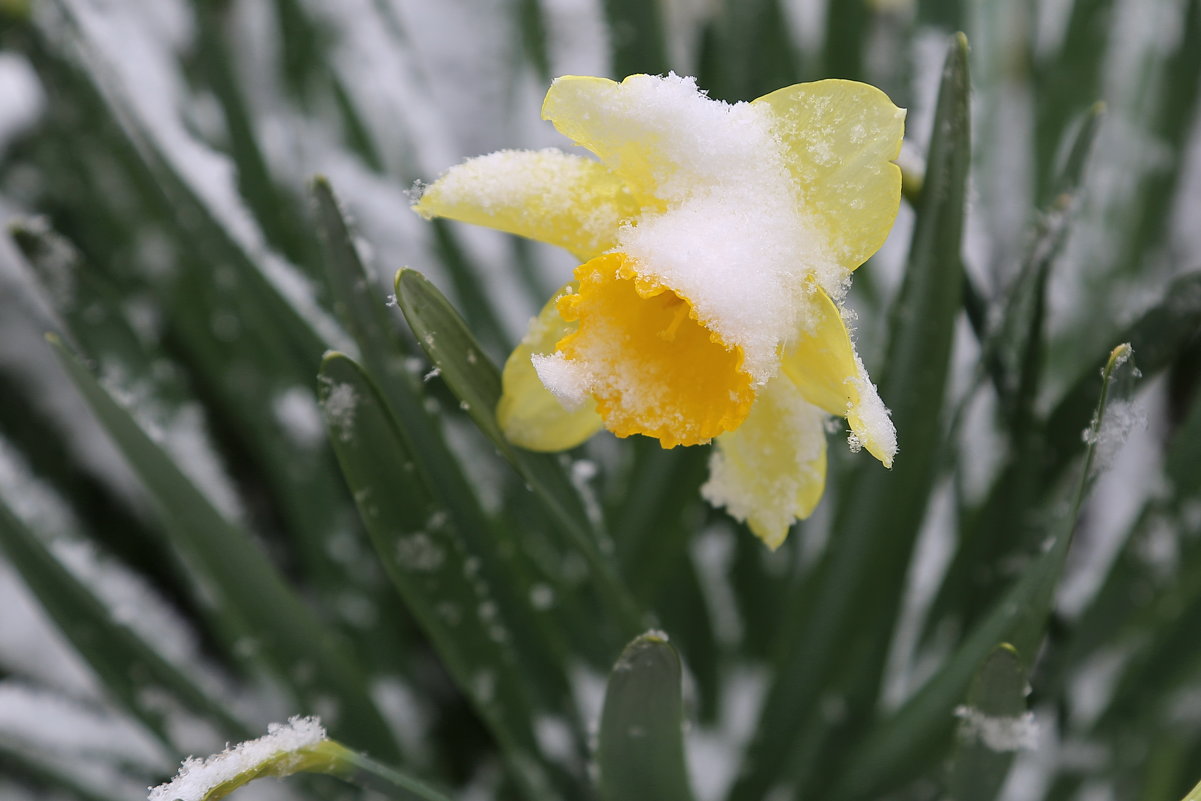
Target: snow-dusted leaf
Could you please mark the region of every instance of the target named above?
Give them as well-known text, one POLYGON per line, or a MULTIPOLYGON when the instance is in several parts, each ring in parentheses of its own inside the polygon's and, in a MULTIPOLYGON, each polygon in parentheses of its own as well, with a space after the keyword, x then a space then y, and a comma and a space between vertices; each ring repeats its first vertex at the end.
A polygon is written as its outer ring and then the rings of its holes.
POLYGON ((419 342, 471 419, 514 467, 544 505, 550 519, 567 541, 586 559, 599 589, 616 623, 618 636, 627 636, 641 625, 641 616, 634 600, 618 576, 613 562, 597 546, 595 528, 577 491, 555 457, 520 450, 507 441, 496 420, 495 410, 501 394, 500 372, 485 355, 463 320, 442 294, 418 272, 406 269, 397 273, 395 285, 398 303, 419 342))
POLYGON ((778 629, 783 653, 741 776, 730 797, 735 801, 758 799, 797 770, 812 766, 808 780, 824 788, 846 763, 834 756, 811 763, 796 756, 812 741, 840 742, 819 732, 843 720, 867 719, 875 703, 915 541, 935 482, 943 435, 943 410, 956 320, 961 308, 961 251, 968 169, 970 163, 968 41, 960 33, 949 42, 944 63, 925 180, 911 244, 904 282, 892 308, 879 394, 890 407, 901 447, 893 468, 887 471, 865 463, 842 491, 831 540, 812 586, 789 596, 788 624, 778 629), (841 691, 859 707, 831 717, 818 712, 823 695, 841 691))
POLYGON ((1017 751, 1035 747, 1037 731, 1032 713, 1027 711, 1026 698, 1028 687, 1026 673, 1020 658, 1012 646, 1001 644, 991 652, 979 669, 963 705, 956 709, 956 716, 959 721, 957 744, 951 765, 948 797, 963 801, 991 801, 1001 789, 1017 751))
POLYGON ((395 741, 367 694, 364 678, 338 634, 309 609, 245 531, 232 524, 192 485, 172 461, 56 338, 50 337, 52 348, 80 393, 154 499, 166 533, 179 550, 195 581, 194 592, 203 587, 206 595, 197 598, 214 619, 232 655, 252 665, 265 667, 308 708, 333 699, 339 710, 337 725, 347 741, 368 746, 383 754, 395 754, 395 741))
MULTIPOLYGON (((172 741, 170 716, 172 704, 205 720, 224 736, 242 736, 246 725, 161 654, 162 643, 149 642, 114 617, 114 611, 54 555, 53 550, 0 503, 0 547, 17 568, 46 611, 95 672, 110 697, 138 719, 165 744, 180 746, 172 741)), ((177 632, 167 631, 164 636, 173 637, 177 632)))
POLYGON ((1056 521, 1056 531, 1037 557, 962 640, 940 669, 891 716, 878 724, 866 738, 856 757, 857 770, 841 779, 832 796, 837 799, 860 797, 912 776, 915 769, 944 747, 951 733, 952 711, 964 696, 979 665, 999 642, 1011 643, 1027 672, 1043 638, 1078 521, 1081 506, 1095 478, 1093 465, 1113 386, 1126 387, 1137 373, 1128 343, 1114 349, 1102 372, 1101 388, 1085 448, 1085 461, 1071 499, 1064 499, 1062 517, 1056 521))
MULTIPOLYGON (((541 754, 533 723, 544 703, 543 693, 553 688, 539 687, 537 669, 542 667, 545 653, 522 653, 514 639, 514 613, 535 616, 532 609, 521 610, 500 602, 499 587, 483 569, 481 555, 472 551, 468 540, 436 498, 415 459, 412 444, 400 431, 373 384, 357 364, 339 353, 326 356, 320 374, 322 406, 331 439, 362 518, 374 542, 379 557, 405 603, 435 645, 445 665, 502 747, 515 779, 536 798, 555 795, 553 772, 541 754)), ((579 743, 567 743, 568 767, 578 768, 579 743)), ((500 575, 495 580, 521 582, 521 577, 500 575)))

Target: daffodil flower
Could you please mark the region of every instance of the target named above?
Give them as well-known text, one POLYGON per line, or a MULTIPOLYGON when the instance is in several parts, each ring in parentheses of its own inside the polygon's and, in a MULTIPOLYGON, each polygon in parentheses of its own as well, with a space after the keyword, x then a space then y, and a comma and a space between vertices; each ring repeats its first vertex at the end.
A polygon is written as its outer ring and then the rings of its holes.
POLYGON ((564 247, 581 261, 572 280, 546 305, 504 367, 498 419, 507 436, 519 446, 546 452, 574 447, 604 427, 620 437, 639 434, 656 437, 665 448, 716 442, 702 496, 748 526, 773 549, 783 542, 793 521, 810 515, 823 494, 826 470, 825 431, 830 414, 847 418, 852 449, 865 448, 889 468, 896 451, 895 429, 853 346, 841 306, 852 272, 882 245, 898 212, 901 178, 897 165, 905 115, 879 90, 857 82, 830 80, 788 86, 749 103, 728 104, 708 98, 690 77, 670 76, 635 75, 620 82, 574 75, 553 81, 541 116, 597 158, 551 150, 501 151, 454 166, 424 191, 414 209, 425 217, 443 217, 479 224, 564 247))

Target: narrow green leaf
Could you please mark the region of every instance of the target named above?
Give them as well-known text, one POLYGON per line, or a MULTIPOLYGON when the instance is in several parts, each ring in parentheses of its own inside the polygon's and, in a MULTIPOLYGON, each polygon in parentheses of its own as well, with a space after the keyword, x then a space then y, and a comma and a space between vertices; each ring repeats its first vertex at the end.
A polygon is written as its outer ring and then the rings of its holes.
MULTIPOLYGON (((67 155, 99 128, 104 163, 117 158, 117 166, 138 190, 133 213, 141 215, 137 230, 96 236, 137 238, 144 230, 161 231, 177 248, 178 269, 151 274, 130 272, 119 257, 89 268, 122 278, 154 295, 154 304, 163 310, 164 334, 194 373, 214 404, 212 415, 248 444, 241 455, 265 483, 304 568, 322 597, 330 601, 345 582, 341 564, 328 558, 326 543, 329 533, 343 525, 346 502, 331 451, 304 437, 311 400, 297 393, 310 387, 313 372, 327 343, 345 339, 322 310, 305 300, 306 285, 237 222, 231 225, 230 210, 212 202, 172 157, 172 141, 160 139, 139 113, 93 40, 88 39, 70 4, 62 4, 62 23, 53 36, 34 27, 36 64, 63 91, 65 104, 81 109, 70 116, 93 120, 87 129, 71 129, 56 142, 67 155), (284 298, 285 290, 295 290, 295 298, 284 298), (301 427, 287 425, 299 418, 301 427)), ((94 211, 83 204, 78 216, 90 220, 94 211)), ((87 176, 91 165, 83 160, 80 171, 87 176)))
POLYGON ((743 0, 721 3, 719 12, 710 19, 704 32, 700 64, 700 82, 711 96, 731 102, 750 100, 797 81, 798 55, 794 48, 780 0, 743 0))
POLYGON ((1074 0, 1061 46, 1047 55, 1036 67, 1037 78, 1030 83, 1037 91, 1037 108, 1035 137, 1036 174, 1043 183, 1039 196, 1043 197, 1054 179, 1053 163, 1064 132, 1070 121, 1087 104, 1101 96, 1101 66, 1108 61, 1112 32, 1113 0, 1074 0))
POLYGON ((684 753, 680 658, 662 632, 646 632, 628 645, 613 668, 607 688, 600 725, 598 757, 600 791, 603 801, 630 801, 634 799, 654 799, 658 801, 690 801, 693 797, 689 784, 684 753))
POLYGON ((784 776, 822 783, 846 753, 841 737, 830 734, 831 718, 817 713, 822 694, 837 685, 851 687, 847 699, 854 706, 842 720, 863 721, 874 705, 914 543, 935 480, 943 434, 943 406, 955 323, 962 299, 960 250, 967 173, 970 161, 968 55, 967 39, 960 34, 950 42, 943 73, 926 176, 904 283, 891 315, 889 344, 879 394, 891 407, 902 449, 891 472, 865 462, 843 492, 829 547, 816 572, 816 584, 799 588, 787 601, 789 626, 781 630, 781 660, 742 772, 731 797, 735 801, 759 800, 784 776), (820 742, 830 758, 818 759, 812 744, 820 742), (808 748, 809 760, 798 756, 808 748))
POLYGON ((538 694, 511 641, 511 634, 495 596, 496 589, 481 575, 480 561, 439 504, 414 460, 413 446, 401 433, 375 388, 356 363, 335 352, 324 359, 319 377, 322 407, 329 432, 346 479, 382 563, 407 605, 437 648, 447 668, 502 747, 515 777, 534 798, 548 797, 554 784, 545 766, 536 758, 539 752, 533 727, 538 694))
MULTIPOLYGON (((1043 443, 1033 407, 1039 393, 1043 363, 1046 292, 1048 281, 1067 233, 1068 224, 1082 180, 1084 167, 1104 111, 1099 103, 1083 119, 1065 159, 1052 201, 1042 212, 1018 276, 1004 294, 1008 298, 1001 322, 993 332, 981 335, 982 347, 977 383, 986 370, 991 376, 1011 444, 1008 461, 979 510, 965 511, 960 542, 926 619, 926 638, 952 620, 970 626, 996 594, 1007 576, 1000 568, 1029 545, 1024 539, 1013 537, 1009 532, 1022 527, 1033 508, 1038 508, 1038 496, 1048 489, 1028 466, 1038 459, 1043 443)), ((956 411, 952 430, 957 433, 974 394, 969 392, 956 411)))
POLYGON ((830 4, 827 8, 824 44, 824 62, 823 77, 850 79, 862 78, 863 66, 863 51, 871 20, 871 4, 866 0, 844 0, 830 4))
POLYGON ((139 720, 169 748, 174 748, 161 704, 149 692, 165 694, 231 738, 247 737, 248 728, 232 714, 198 688, 184 673, 164 659, 151 645, 113 618, 108 607, 49 551, 45 543, 31 531, 0 500, 0 547, 57 627, 95 672, 112 699, 139 720))
POLYGON ((996 601, 978 625, 971 630, 943 667, 891 717, 879 723, 863 742, 856 756, 856 771, 843 775, 830 796, 835 799, 864 798, 907 780, 937 759, 937 754, 948 745, 953 708, 963 698, 979 665, 998 642, 1011 642, 1027 672, 1042 639, 1084 499, 1095 478, 1093 467, 1112 384, 1128 382, 1137 374, 1128 344, 1114 349, 1102 373, 1103 378, 1081 472, 1069 513, 1036 561, 1029 566, 1010 590, 996 601))
POLYGON ((68 797, 80 801, 128 801, 128 797, 123 793, 114 793, 94 787, 95 783, 81 776, 73 775, 55 760, 46 757, 34 758, 22 751, 7 744, 0 738, 0 775, 30 779, 49 790, 69 793, 68 797))
POLYGON ((1201 781, 1184 797, 1183 801, 1201 801, 1201 781))
POLYGON ((1182 503, 1190 497, 1196 497, 1201 491, 1201 392, 1197 392, 1194 397, 1188 414, 1173 435, 1165 455, 1165 475, 1171 482, 1177 503, 1182 503))
MULTIPOLYGON (((1083 178, 1085 167, 1104 114, 1104 104, 1097 103, 1084 116, 1070 144, 1050 202, 1044 209, 1036 226, 1033 241, 1017 277, 1007 293, 1010 299, 994 346, 996 355, 1004 365, 1005 385, 998 388, 1002 402, 1009 410, 1011 431, 1022 432, 1028 427, 1034 401, 1038 393, 1041 369, 1047 281, 1067 235, 1068 225, 1083 178)), ((990 358, 994 349, 986 347, 986 358, 990 358)))
POLYGON ((961 801, 992 801, 1000 790, 1011 767, 1015 751, 1028 746, 1033 724, 1027 717, 1026 695, 1028 690, 1026 674, 1018 654, 1009 644, 1003 644, 996 647, 985 660, 976 675, 965 703, 955 711, 959 719, 957 747, 952 760, 948 797, 961 801))
POLYGON ((248 106, 223 29, 222 9, 213 4, 201 3, 194 6, 197 25, 196 60, 221 109, 230 155, 236 168, 238 189, 269 241, 295 263, 308 267, 310 273, 314 272, 312 231, 298 221, 303 220, 296 207, 295 198, 282 192, 271 173, 260 145, 255 121, 248 106))
POLYGON ((342 761, 351 771, 341 776, 347 781, 378 792, 395 801, 452 801, 449 797, 433 787, 418 779, 379 762, 361 753, 347 750, 341 756, 342 761))
MULTIPOLYGON (((1162 300, 1143 314, 1119 335, 1119 341, 1128 342, 1138 357, 1140 369, 1147 378, 1153 377, 1166 368, 1189 342, 1201 333, 1201 273, 1192 272, 1175 279, 1166 289, 1162 300)), ((1101 391, 1102 377, 1094 368, 1084 371, 1070 386, 1051 412, 1042 430, 1046 457, 1039 477, 1044 486, 1051 485, 1073 458, 1080 433, 1080 421, 1088 419, 1091 401, 1101 391)))
POLYGON ((48 341, 69 377, 155 501, 166 532, 209 593, 212 612, 231 641, 235 655, 267 667, 306 704, 313 708, 320 700, 336 699, 341 713, 336 725, 346 738, 389 756, 398 753, 392 735, 367 694, 365 683, 336 632, 323 624, 290 588, 247 533, 236 528, 213 507, 170 459, 55 336, 48 341))
POLYGON ((553 457, 519 450, 507 441, 497 422, 494 411, 501 395, 500 371, 488 359, 463 320, 437 289, 417 272, 403 268, 396 276, 396 294, 399 306, 421 345, 450 389, 460 400, 462 408, 529 485, 559 528, 587 561, 600 590, 616 619, 620 634, 626 635, 641 626, 641 615, 627 587, 622 583, 610 558, 598 549, 595 530, 590 531, 588 516, 580 499, 563 470, 553 457))
POLYGON ((469 549, 480 561, 481 575, 490 580, 525 658, 526 666, 554 706, 560 706, 570 695, 560 664, 566 658, 562 632, 554 629, 553 621, 532 613, 528 600, 538 582, 565 596, 569 591, 554 573, 536 572, 520 539, 528 534, 522 531, 500 532, 481 507, 479 498, 442 435, 442 424, 427 408, 422 384, 405 364, 407 356, 396 318, 389 313, 358 254, 351 231, 328 181, 319 177, 312 183, 328 275, 337 312, 360 347, 366 370, 383 397, 417 464, 440 508, 445 510, 465 538, 469 549))
POLYGON ((429 473, 432 487, 452 514, 462 518, 462 524, 483 530, 489 528, 478 500, 442 436, 441 424, 428 412, 420 383, 405 363, 408 353, 396 324, 358 254, 350 228, 328 180, 318 175, 312 184, 329 282, 337 314, 358 345, 365 365, 387 402, 395 419, 412 442, 414 452, 429 473))
POLYGON ((72 346, 93 358, 98 354, 108 354, 122 366, 140 365, 147 359, 141 342, 122 314, 117 313, 120 308, 119 291, 102 273, 87 268, 78 252, 68 241, 51 230, 44 219, 14 220, 9 223, 9 231, 14 242, 32 269, 45 297, 67 325, 66 335, 72 346))
POLYGON ((666 74, 669 68, 661 3, 641 0, 603 0, 606 19, 608 23, 614 77, 622 77, 639 73, 656 74, 666 74))

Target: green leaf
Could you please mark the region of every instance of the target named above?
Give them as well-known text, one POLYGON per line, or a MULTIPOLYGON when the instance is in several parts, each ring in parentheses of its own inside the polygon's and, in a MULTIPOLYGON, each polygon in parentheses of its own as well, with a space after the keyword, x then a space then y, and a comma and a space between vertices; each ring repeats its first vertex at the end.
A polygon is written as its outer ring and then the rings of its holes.
POLYGON ((539 583, 565 598, 570 591, 557 574, 537 570, 527 552, 528 531, 503 531, 484 513, 475 489, 468 481, 442 435, 442 423, 427 409, 421 383, 405 365, 406 356, 396 318, 389 315, 357 252, 350 229, 327 180, 318 177, 313 185, 329 280, 337 312, 359 345, 367 371, 385 402, 415 462, 439 508, 445 510, 464 537, 469 551, 479 559, 481 575, 491 583, 536 685, 553 708, 562 706, 570 694, 562 670, 556 665, 566 659, 563 627, 530 609, 529 598, 539 583))
POLYGON ((798 588, 786 602, 788 626, 781 629, 783 661, 779 662, 745 766, 731 797, 735 801, 759 800, 783 777, 797 777, 799 793, 812 782, 821 787, 846 753, 845 741, 830 732, 830 718, 817 713, 822 695, 837 686, 849 687, 847 698, 854 706, 843 719, 863 721, 874 705, 912 551, 937 473, 943 434, 943 409, 954 329, 962 298, 960 249, 967 173, 970 157, 967 39, 960 34, 950 42, 943 72, 925 180, 905 280, 893 310, 879 394, 891 407, 902 449, 891 472, 864 462, 842 494, 829 546, 812 584, 798 588))
POLYGON ((478 499, 444 440, 440 422, 427 411, 420 383, 405 363, 408 353, 394 317, 388 313, 380 293, 360 258, 349 226, 328 180, 319 176, 312 183, 328 278, 337 314, 358 345, 365 366, 386 400, 394 418, 413 445, 413 452, 431 477, 431 485, 449 511, 464 525, 483 530, 489 528, 478 499))
POLYGON ((646 632, 626 647, 611 672, 606 692, 599 732, 598 765, 601 798, 605 801, 630 801, 634 799, 654 799, 658 801, 690 801, 693 797, 689 784, 684 753, 680 658, 662 632, 646 632))
POLYGON ((229 737, 246 737, 249 730, 241 721, 196 686, 192 680, 129 628, 114 619, 108 607, 83 583, 55 557, 40 537, 30 530, 0 501, 0 547, 60 631, 91 667, 112 699, 140 721, 171 749, 178 747, 171 739, 162 707, 155 693, 167 695, 229 737))
POLYGON ((855 758, 856 770, 843 776, 830 796, 835 799, 862 798, 895 786, 934 763, 940 750, 947 746, 954 706, 963 698, 980 664, 999 641, 1013 644, 1027 672, 1042 639, 1079 516, 1080 508, 1095 477, 1093 466, 1112 384, 1125 383, 1137 374, 1128 344, 1114 349, 1102 373, 1103 378, 1081 472, 1069 514, 1038 557, 963 640, 938 673, 905 702, 895 714, 875 726, 859 748, 855 758))
POLYGON ((532 727, 538 707, 537 673, 531 673, 518 658, 538 661, 538 654, 516 650, 504 608, 497 603, 497 586, 481 573, 480 559, 440 505, 418 467, 412 445, 400 431, 374 386, 358 365, 342 354, 332 353, 323 362, 319 378, 322 407, 329 433, 347 482, 382 563, 405 602, 439 652, 447 668, 502 747, 515 776, 534 798, 546 797, 554 783, 545 766, 538 761, 538 744, 532 727))
POLYGON ((1201 392, 1196 392, 1194 396, 1189 412, 1174 434, 1165 454, 1165 475, 1171 483, 1176 502, 1182 504, 1189 498, 1197 496, 1201 491, 1201 392))
POLYGON ((1006 294, 1010 299, 995 342, 986 346, 987 359, 994 355, 1002 361, 1005 378, 1004 384, 998 387, 1001 401, 1009 413, 1011 431, 1020 436, 1028 428, 1034 402, 1039 390, 1047 285, 1051 270, 1061 251, 1084 175, 1084 170, 1104 114, 1105 106, 1097 102, 1085 115, 1071 141, 1050 202, 1044 209, 1035 227, 1034 238, 1017 277, 1006 294))
POLYGON ((33 756, 0 740, 0 775, 31 779, 48 790, 66 792, 69 798, 81 801, 129 801, 124 793, 117 795, 95 787, 96 782, 82 775, 75 775, 59 760, 44 754, 33 756))
POLYGON ((641 626, 641 614, 628 589, 619 578, 612 560, 597 547, 597 530, 589 528, 587 511, 555 457, 518 450, 507 441, 495 417, 495 409, 501 394, 500 372, 488 359, 463 320, 439 291, 417 272, 405 268, 396 275, 396 294, 400 308, 426 354, 439 369, 446 384, 459 399, 461 407, 518 472, 542 503, 558 530, 567 535, 568 541, 586 560, 617 625, 618 634, 626 636, 641 626))
POLYGON ((665 30, 660 3, 641 0, 603 0, 605 15, 608 24, 613 76, 618 78, 639 73, 664 74, 670 69, 665 38, 665 30))
MULTIPOLYGON (((90 139, 94 127, 102 134, 99 160, 106 164, 113 159, 138 192, 131 216, 142 215, 127 231, 107 234, 121 244, 150 233, 165 235, 178 268, 157 273, 131 272, 120 255, 86 266, 146 290, 163 314, 164 336, 214 404, 211 415, 247 445, 239 455, 249 461, 249 470, 262 480, 307 574, 328 603, 347 581, 342 564, 327 557, 328 533, 345 525, 345 501, 332 454, 318 441, 315 447, 287 425, 280 409, 307 400, 296 393, 308 389, 325 344, 346 338, 305 294, 305 283, 257 242, 256 235, 229 217, 241 211, 214 204, 172 156, 172 143, 144 119, 98 48, 78 23, 72 4, 61 4, 63 15, 53 37, 34 28, 39 38, 34 64, 65 94, 64 103, 75 109, 70 118, 92 118, 85 135, 66 133, 57 144, 68 154, 90 139)), ((94 211, 85 204, 79 214, 90 221, 94 211)), ((98 190, 100 199, 92 205, 107 207, 104 190, 98 190)), ((112 254, 111 244, 94 252, 112 254)))
POLYGON ((228 40, 222 36, 222 25, 231 22, 220 18, 223 12, 216 5, 203 3, 194 7, 197 33, 196 59, 201 75, 206 81, 221 109, 229 151, 235 167, 239 192, 269 241, 291 260, 312 270, 312 231, 303 225, 293 196, 285 195, 276 183, 260 145, 255 123, 236 71, 228 40))
MULTIPOLYGON (((1186 344, 1201 333, 1201 272, 1191 272, 1174 279, 1166 289, 1162 300, 1143 314, 1116 337, 1117 341, 1128 342, 1138 357, 1140 370, 1147 379, 1153 377, 1170 365, 1186 344)), ((1091 401, 1101 390, 1103 378, 1094 368, 1083 371, 1061 398, 1048 417, 1042 431, 1046 456, 1039 480, 1045 486, 1054 482, 1074 457, 1082 422, 1088 419, 1091 401)))
POLYGON ((364 678, 347 656, 348 650, 336 632, 321 622, 286 583, 248 534, 227 521, 180 471, 176 465, 55 336, 48 337, 59 362, 155 502, 166 533, 196 576, 196 584, 210 592, 209 607, 234 654, 269 668, 309 708, 315 708, 320 700, 336 699, 341 713, 336 724, 345 738, 390 756, 397 753, 392 735, 367 694, 364 678))
POLYGON ((1102 96, 1102 69, 1107 60, 1112 34, 1113 0, 1074 0, 1060 48, 1049 52, 1036 67, 1036 79, 1030 83, 1036 91, 1037 110, 1035 136, 1036 174, 1043 183, 1039 196, 1044 196, 1054 178, 1053 165, 1057 149, 1070 120, 1087 104, 1102 96))
MULTIPOLYGON (((925 639, 952 620, 961 625, 970 625, 986 607, 1007 577, 997 566, 1006 564, 1029 543, 1009 533, 1022 526, 1047 488, 1028 465, 1039 458, 1042 445, 1041 432, 1035 420, 1034 404, 1039 394, 1043 363, 1046 292, 1049 277, 1067 234, 1068 225, 1083 176, 1083 170, 1103 114, 1103 106, 1096 104, 1082 121, 1069 149, 1051 203, 1041 213, 1019 274, 1004 294, 1008 299, 1002 320, 993 333, 981 335, 982 349, 977 384, 986 370, 991 376, 1011 445, 1008 461, 979 510, 964 511, 965 524, 951 566, 947 569, 926 621, 925 639)), ((968 393, 956 411, 952 430, 957 434, 975 393, 968 393)))
MULTIPOLYGON (((721 3, 718 12, 709 19, 702 42, 699 82, 711 96, 731 103, 750 100, 797 81, 797 57, 780 0, 741 0, 721 3)), ((853 4, 844 2, 840 7, 853 4)))
POLYGON ((958 741, 951 767, 948 797, 961 801, 992 801, 1000 790, 1012 764, 1015 750, 1028 745, 1027 741, 1033 721, 1026 719, 1027 678, 1021 659, 1012 646, 1003 644, 996 647, 980 667, 964 705, 955 711, 959 718, 958 741))

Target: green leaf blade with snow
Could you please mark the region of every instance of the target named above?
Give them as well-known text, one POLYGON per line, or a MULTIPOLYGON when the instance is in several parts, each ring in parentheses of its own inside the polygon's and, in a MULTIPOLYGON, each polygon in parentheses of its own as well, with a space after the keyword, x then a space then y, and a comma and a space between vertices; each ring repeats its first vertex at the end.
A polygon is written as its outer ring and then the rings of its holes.
POLYGON ((304 702, 315 705, 320 698, 338 698, 345 716, 342 722, 352 733, 346 738, 390 755, 396 753, 396 742, 367 694, 364 679, 333 629, 321 622, 288 585, 246 533, 233 526, 197 490, 174 463, 56 338, 49 338, 53 350, 81 395, 154 499, 166 530, 197 577, 213 594, 212 613, 232 655, 266 666, 304 702))
MULTIPOLYGON (((481 560, 438 501, 417 466, 412 444, 404 437, 379 394, 358 364, 337 353, 326 356, 320 375, 322 406, 334 447, 380 559, 402 598, 437 648, 445 664, 505 752, 516 780, 532 794, 554 793, 550 768, 541 762, 533 724, 542 691, 535 675, 518 662, 510 628, 519 623, 505 614, 512 610, 499 604, 495 592, 503 590, 481 573, 481 560)), ((542 656, 534 652, 528 656, 536 666, 542 656)), ((568 762, 574 759, 569 745, 568 762)))

